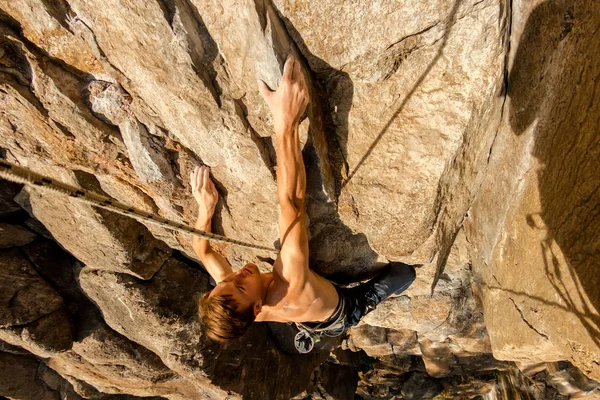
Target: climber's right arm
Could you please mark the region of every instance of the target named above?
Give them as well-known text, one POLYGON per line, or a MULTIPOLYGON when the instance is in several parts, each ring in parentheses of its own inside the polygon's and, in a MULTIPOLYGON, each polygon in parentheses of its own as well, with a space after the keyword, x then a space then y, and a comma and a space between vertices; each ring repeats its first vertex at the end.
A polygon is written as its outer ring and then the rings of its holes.
MULTIPOLYGON (((214 185, 209 176, 209 169, 205 166, 195 168, 191 175, 190 181, 193 194, 199 206, 198 218, 194 228, 207 232, 211 232, 211 222, 218 199, 218 193, 214 185)), ((192 247, 207 271, 217 283, 233 272, 229 262, 222 256, 212 249, 208 240, 194 236, 192 239, 192 247)))
POLYGON ((277 168, 277 191, 280 207, 279 227, 281 246, 280 253, 274 265, 274 272, 284 279, 292 287, 302 288, 308 277, 308 247, 307 230, 305 222, 304 207, 306 184, 306 177, 299 139, 299 121, 308 104, 309 96, 300 62, 289 56, 284 66, 282 79, 277 91, 273 92, 261 82, 261 92, 272 113, 276 138, 277 168))

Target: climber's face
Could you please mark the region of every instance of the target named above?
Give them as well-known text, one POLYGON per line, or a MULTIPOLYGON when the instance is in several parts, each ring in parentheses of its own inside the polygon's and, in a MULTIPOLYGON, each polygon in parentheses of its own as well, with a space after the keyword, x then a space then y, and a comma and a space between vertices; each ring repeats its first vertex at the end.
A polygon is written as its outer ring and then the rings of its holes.
POLYGON ((263 282, 262 275, 258 268, 255 264, 248 263, 241 269, 225 277, 211 292, 211 296, 219 294, 219 295, 230 294, 240 305, 240 307, 256 307, 255 314, 256 316, 262 306, 263 288, 263 282))

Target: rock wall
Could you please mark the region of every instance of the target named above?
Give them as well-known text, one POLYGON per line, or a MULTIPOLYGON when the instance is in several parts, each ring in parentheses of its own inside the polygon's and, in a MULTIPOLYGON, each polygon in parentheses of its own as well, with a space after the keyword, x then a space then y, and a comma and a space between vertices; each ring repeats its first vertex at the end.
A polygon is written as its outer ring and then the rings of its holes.
POLYGON ((494 354, 497 358, 530 362, 568 359, 596 380, 600 378, 600 295, 598 280, 600 247, 599 230, 600 178, 598 174, 600 145, 598 130, 598 54, 594 50, 600 43, 599 27, 600 7, 592 2, 537 1, 533 2, 514 2, 509 56, 508 93, 501 122, 491 152, 487 174, 466 222, 468 240, 472 243, 473 266, 479 276, 484 295, 485 320, 490 334, 494 354))
MULTIPOLYGON (((384 302, 346 337, 341 347, 379 357, 379 369, 407 373, 407 391, 429 382, 424 373, 450 384, 470 366, 506 367, 492 358, 530 363, 568 360, 591 378, 600 379, 600 301, 598 289, 598 128, 597 81, 600 8, 596 2, 480 0, 380 2, 245 0, 57 0, 0 0, 0 156, 33 170, 186 224, 192 224, 197 210, 188 185, 188 175, 197 164, 209 165, 221 197, 213 226, 215 233, 272 246, 277 240, 276 160, 268 111, 257 90, 259 78, 274 88, 287 54, 294 53, 307 72, 311 101, 300 130, 306 167, 311 269, 342 284, 368 278, 389 260, 421 264, 415 282, 404 296, 384 302), (422 365, 395 364, 389 358, 418 357, 422 365)), ((167 398, 289 398, 293 396, 349 397, 352 390, 338 390, 337 374, 356 375, 360 363, 347 351, 327 359, 327 352, 303 357, 284 353, 268 336, 284 335, 285 327, 257 326, 242 340, 220 348, 206 341, 196 316, 196 303, 210 281, 193 253, 190 237, 35 190, 21 191, 9 185, 0 199, 0 266, 0 340, 23 349, 32 355, 65 378, 80 396, 159 396, 167 398), (51 243, 55 239, 69 255, 51 243)), ((220 244, 215 247, 237 267, 251 261, 268 271, 272 255, 220 244)), ((482 393, 493 385, 487 380, 471 393, 482 393)))

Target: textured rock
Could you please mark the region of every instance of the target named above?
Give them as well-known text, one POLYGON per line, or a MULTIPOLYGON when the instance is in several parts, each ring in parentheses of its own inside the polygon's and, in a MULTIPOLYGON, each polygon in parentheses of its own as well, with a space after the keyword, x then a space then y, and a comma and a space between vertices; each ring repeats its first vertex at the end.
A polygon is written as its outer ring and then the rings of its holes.
POLYGON ((36 0, 26 3, 25 8, 23 3, 8 1, 1 2, 3 11, 19 22, 26 37, 53 57, 63 60, 68 64, 79 70, 89 73, 99 73, 103 72, 102 66, 84 40, 74 34, 67 24, 68 12, 68 6, 62 2, 49 3, 41 0, 36 0))
POLYGON ((160 182, 166 189, 174 187, 174 175, 168 160, 164 156, 160 149, 154 149, 159 146, 153 142, 145 126, 133 117, 129 109, 129 104, 132 100, 130 96, 123 92, 117 85, 105 82, 93 81, 88 87, 93 111, 102 115, 110 122, 118 125, 132 165, 136 173, 144 184, 160 182))
POLYGON ((90 391, 76 382, 81 381, 104 393, 119 394, 127 394, 139 396, 164 396, 171 399, 186 399, 202 397, 203 393, 187 381, 166 367, 155 354, 122 336, 112 330, 102 322, 93 319, 79 332, 80 336, 73 345, 72 350, 53 357, 48 360, 48 365, 74 384, 77 390, 83 395, 90 391))
MULTIPOLYGON (((463 138, 478 137, 473 126, 483 113, 489 112, 499 88, 503 53, 502 40, 503 30, 501 5, 494 1, 441 3, 405 2, 401 5, 379 3, 375 6, 358 8, 352 3, 324 2, 318 5, 276 1, 287 27, 306 58, 316 78, 326 90, 334 132, 345 162, 340 165, 343 187, 340 197, 339 211, 343 222, 353 230, 364 233, 375 250, 391 259, 412 255, 432 235, 440 209, 436 199, 439 183, 446 166, 459 152, 463 138)), ((475 153, 485 153, 485 143, 489 138, 476 139, 475 153)), ((436 249, 430 248, 415 259, 421 262, 432 256, 436 249)))
POLYGON ((403 397, 408 400, 425 399, 430 399, 434 397, 442 391, 442 386, 440 382, 424 373, 414 372, 410 376, 402 386, 401 392, 403 397))
POLYGON ((600 10, 597 3, 553 1, 521 2, 514 2, 507 98, 501 126, 491 153, 487 176, 467 221, 467 235, 471 243, 474 269, 481 278, 486 321, 494 354, 497 358, 527 362, 568 359, 592 378, 600 378, 600 360, 599 325, 600 295, 597 275, 600 244, 598 213, 600 179, 598 175, 598 104, 597 100, 598 54, 589 50, 599 46, 598 25, 600 10))
POLYGON ((1 250, 0 255, 0 267, 3 271, 0 275, 0 287, 2 287, 0 305, 0 328, 5 328, 17 325, 24 325, 32 322, 61 308, 63 304, 62 299, 55 290, 42 280, 24 257, 16 250, 1 250))
POLYGON ((416 331, 406 330, 401 331, 365 324, 351 329, 349 333, 350 337, 346 345, 354 351, 363 350, 370 356, 375 357, 395 354, 402 355, 412 354, 416 355, 420 354, 416 331))
POLYGON ((55 354, 70 349, 73 343, 72 329, 72 325, 68 315, 63 308, 23 327, 20 333, 22 342, 21 346, 37 354, 55 354))
MULTIPOLYGON (((30 199, 33 212, 60 243, 81 261, 92 267, 127 272, 144 279, 150 278, 170 255, 171 251, 165 244, 153 238, 145 226, 134 220, 125 218, 101 209, 96 210, 90 206, 47 193, 32 193, 30 199), (86 238, 83 242, 78 240, 82 234, 86 238), (78 214, 79 218, 74 220, 73 216, 78 214), (56 204, 59 198, 61 203, 56 204), (89 246, 94 243, 98 246, 89 246)), ((78 182, 85 188, 99 191, 99 185, 93 176, 82 173, 70 175, 64 172, 64 179, 70 176, 72 184, 78 182)))
MULTIPOLYGON (((359 393, 375 397, 396 396, 426 371, 441 376, 448 398, 482 394, 495 379, 490 371, 504 367, 490 356, 527 363, 568 359, 591 377, 599 377, 598 206, 598 111, 597 98, 599 5, 594 1, 537 0, 533 2, 489 0, 380 2, 233 0, 84 1, 0 0, 0 155, 19 164, 182 223, 192 224, 197 210, 186 179, 197 164, 209 165, 221 197, 213 225, 214 232, 267 245, 277 241, 276 160, 268 110, 257 91, 259 78, 274 88, 287 53, 296 55, 304 67, 312 100, 300 128, 306 169, 311 268, 342 284, 369 277, 389 259, 422 264, 412 287, 399 298, 386 301, 351 332, 346 345, 378 357, 372 385, 363 385, 359 393), (459 377, 468 373, 476 378, 467 384, 459 377)), ((0 280, 0 337, 46 359, 84 396, 162 396, 170 398, 271 398, 352 396, 338 385, 340 374, 355 372, 355 365, 327 363, 311 376, 326 354, 298 357, 283 354, 268 340, 266 327, 258 325, 242 340, 220 348, 204 338, 196 317, 198 295, 207 288, 207 276, 190 268, 171 248, 195 258, 189 236, 115 215, 35 190, 21 192, 19 203, 44 224, 48 232, 25 221, 3 181, 0 193, 0 222, 30 228, 44 237, 54 238, 80 261, 76 261, 41 239, 11 243, 24 245, 12 253, 0 280)), ((251 260, 267 271, 272 260, 252 250, 216 245, 236 268, 251 260)), ((499 385, 511 381, 502 374, 499 385)), ((416 396, 418 384, 406 396, 416 396)))
POLYGON ((477 288, 471 284, 472 276, 470 269, 468 250, 466 239, 464 232, 460 231, 457 235, 453 246, 446 260, 444 273, 439 276, 439 280, 435 290, 432 295, 426 282, 427 278, 432 276, 422 272, 422 268, 417 269, 417 278, 413 285, 399 297, 389 299, 379 304, 377 308, 365 317, 363 321, 367 324, 401 331, 406 330, 416 331, 419 337, 443 342, 447 337, 459 337, 463 340, 472 339, 475 343, 484 342, 488 339, 480 334, 485 332, 482 309, 477 288))
POLYGON ((142 282, 128 275, 85 268, 81 271, 79 278, 82 289, 104 312, 104 320, 116 331, 156 353, 169 368, 202 388, 207 398, 219 398, 223 396, 223 389, 243 394, 245 398, 269 398, 286 399, 302 391, 306 386, 313 370, 328 355, 290 356, 279 351, 272 342, 266 341, 266 327, 257 324, 241 339, 222 346, 212 345, 203 335, 197 315, 199 297, 208 284, 208 277, 190 268, 183 262, 170 258, 149 282, 142 282), (271 374, 279 378, 265 387, 262 376, 271 374), (249 377, 242 380, 240 376, 249 377))
POLYGON ((220 98, 215 102, 210 82, 204 82, 193 67, 200 69, 192 49, 186 48, 185 43, 178 40, 168 18, 169 12, 162 9, 159 3, 137 2, 126 6, 118 2, 108 1, 101 6, 73 0, 70 8, 93 30, 96 41, 111 64, 117 67, 127 78, 127 82, 123 82, 125 90, 147 104, 157 116, 161 126, 165 128, 186 147, 190 149, 206 164, 210 166, 215 177, 228 191, 227 202, 234 221, 244 223, 243 228, 235 231, 237 235, 247 239, 254 237, 270 242, 275 239, 276 203, 274 181, 242 119, 238 116, 236 103, 230 98, 220 98), (245 207, 248 197, 253 200, 255 212, 248 216, 245 207), (136 37, 141 40, 126 39, 136 37))
POLYGON ((36 234, 23 227, 16 225, 0 223, 0 248, 7 248, 15 246, 20 246, 28 244, 36 238, 36 234))
MULTIPOLYGON (((3 372, 0 376, 0 395, 5 396, 11 399, 20 400, 38 399, 43 400, 57 400, 61 399, 60 394, 48 386, 38 374, 39 362, 36 358, 32 356, 16 355, 0 352, 0 368, 3 372)), ((70 399, 76 400, 72 396, 70 399)))

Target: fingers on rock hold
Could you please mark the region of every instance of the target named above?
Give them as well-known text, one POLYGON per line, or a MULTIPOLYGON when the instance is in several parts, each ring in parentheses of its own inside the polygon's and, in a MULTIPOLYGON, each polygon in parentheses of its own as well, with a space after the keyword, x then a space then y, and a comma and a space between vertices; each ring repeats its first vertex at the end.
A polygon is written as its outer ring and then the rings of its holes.
POLYGON ((210 171, 208 167, 205 166, 203 170, 203 188, 208 188, 211 181, 210 182, 210 177, 209 175, 210 171))
POLYGON ((284 65, 283 72, 283 79, 285 79, 292 80, 293 76, 295 60, 293 56, 289 55, 284 65))

